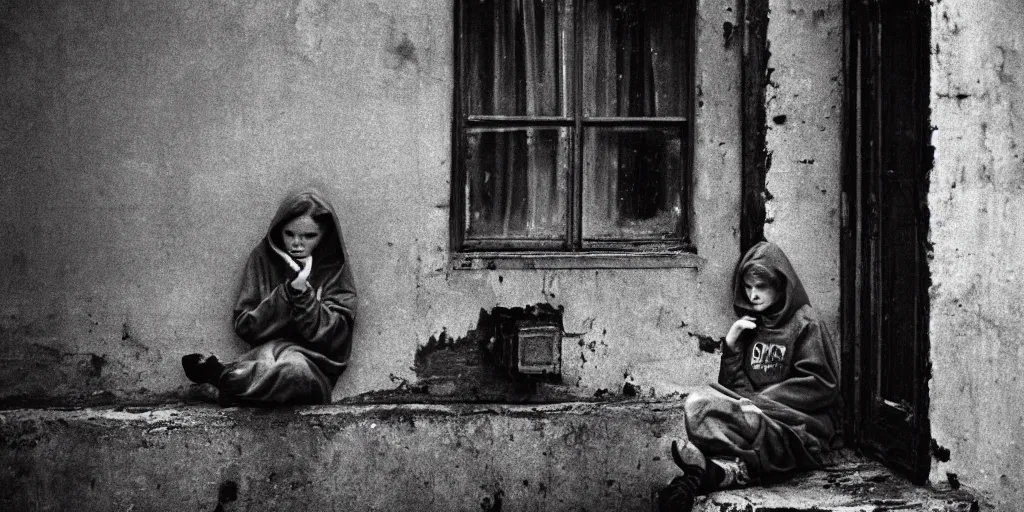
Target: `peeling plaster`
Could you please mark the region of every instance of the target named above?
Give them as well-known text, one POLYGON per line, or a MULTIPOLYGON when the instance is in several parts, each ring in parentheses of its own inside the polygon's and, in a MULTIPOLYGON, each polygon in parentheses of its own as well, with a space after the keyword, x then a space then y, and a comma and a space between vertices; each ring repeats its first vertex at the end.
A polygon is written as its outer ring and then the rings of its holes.
POLYGON ((1024 483, 1018 469, 1024 465, 1024 436, 1019 427, 1024 421, 1024 383, 1017 377, 1024 369, 1024 338, 1014 326, 1024 311, 1018 279, 1019 255, 1024 249, 1024 229, 1018 219, 1024 218, 1024 181, 1021 170, 1019 122, 1024 115, 1024 93, 1019 86, 1024 67, 1019 55, 1022 41, 1018 28, 1024 21, 1024 7, 1014 0, 987 0, 980 2, 945 0, 932 6, 932 115, 935 162, 928 201, 931 212, 932 277, 930 338, 933 369, 930 418, 936 456, 930 477, 932 481, 954 487, 964 484, 989 494, 996 509, 1013 509, 1024 500, 1024 483))

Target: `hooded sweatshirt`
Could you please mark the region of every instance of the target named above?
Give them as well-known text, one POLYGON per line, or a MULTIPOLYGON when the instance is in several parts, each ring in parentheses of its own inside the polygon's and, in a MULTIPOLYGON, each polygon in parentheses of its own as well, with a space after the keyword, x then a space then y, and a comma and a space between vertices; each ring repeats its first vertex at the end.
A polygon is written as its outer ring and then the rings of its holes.
POLYGON ((760 242, 750 249, 739 262, 733 275, 734 307, 737 316, 755 316, 757 329, 743 331, 737 352, 724 347, 719 377, 720 384, 753 401, 770 417, 792 426, 804 426, 808 432, 827 443, 834 435, 840 395, 840 381, 839 350, 824 323, 811 306, 806 292, 788 259, 779 247, 769 242, 760 242), (743 274, 753 264, 760 264, 775 274, 779 281, 776 302, 764 312, 755 312, 744 290, 743 274))
POLYGON ((289 195, 283 200, 263 239, 252 251, 247 261, 234 311, 234 328, 239 337, 254 346, 275 340, 283 340, 295 343, 330 360, 336 367, 330 374, 339 375, 350 357, 353 325, 357 307, 356 292, 346 254, 342 232, 335 210, 327 200, 316 191, 307 190, 289 195), (289 285, 296 273, 282 256, 281 227, 294 218, 296 209, 302 201, 310 201, 328 212, 330 226, 325 227, 323 237, 312 253, 312 270, 307 280, 309 286, 300 292, 289 285))

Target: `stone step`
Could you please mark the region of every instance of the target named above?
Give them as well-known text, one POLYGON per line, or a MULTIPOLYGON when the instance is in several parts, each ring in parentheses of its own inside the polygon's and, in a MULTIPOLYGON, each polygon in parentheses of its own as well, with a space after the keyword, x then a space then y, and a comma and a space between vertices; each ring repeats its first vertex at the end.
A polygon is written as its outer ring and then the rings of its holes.
MULTIPOLYGON (((653 491, 678 472, 667 455, 668 443, 682 432, 680 401, 626 401, 537 405, 447 404, 345 405, 273 409, 229 408, 191 404, 119 407, 19 409, 0 411, 0 510, 268 510, 563 511, 600 510, 651 511, 653 491)), ((971 510, 975 500, 962 490, 941 492, 913 486, 871 461, 847 460, 825 471, 802 474, 772 486, 720 492, 700 499, 696 510, 737 511, 971 510)))
POLYGON ((699 499, 693 510, 711 512, 796 512, 809 511, 852 512, 915 511, 942 512, 978 512, 979 503, 968 489, 944 490, 915 486, 876 461, 862 459, 845 461, 818 471, 803 473, 778 483, 739 490, 726 490, 699 499))

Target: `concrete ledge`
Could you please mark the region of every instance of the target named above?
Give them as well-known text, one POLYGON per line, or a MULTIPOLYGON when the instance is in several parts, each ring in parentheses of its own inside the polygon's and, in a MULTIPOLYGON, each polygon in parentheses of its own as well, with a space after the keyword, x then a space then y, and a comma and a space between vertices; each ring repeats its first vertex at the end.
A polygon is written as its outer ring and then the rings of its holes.
MULTIPOLYGON (((611 403, 572 403, 552 405, 368 405, 273 409, 252 409, 187 406, 7 410, 0 412, 0 510, 492 510, 652 510, 651 493, 677 472, 665 452, 673 436, 682 431, 680 402, 635 401, 611 403)), ((873 463, 850 462, 828 471, 805 475, 771 487, 722 492, 702 499, 698 510, 968 510, 972 501, 915 488, 873 463)))
POLYGON ((0 461, 0 510, 214 510, 220 502, 224 510, 502 510, 648 510, 652 488, 673 472, 671 460, 663 460, 665 434, 672 429, 678 404, 625 404, 568 404, 537 406, 468 406, 406 405, 340 406, 270 410, 204 407, 48 410, 13 410, 0 413, 0 437, 6 441, 0 461))

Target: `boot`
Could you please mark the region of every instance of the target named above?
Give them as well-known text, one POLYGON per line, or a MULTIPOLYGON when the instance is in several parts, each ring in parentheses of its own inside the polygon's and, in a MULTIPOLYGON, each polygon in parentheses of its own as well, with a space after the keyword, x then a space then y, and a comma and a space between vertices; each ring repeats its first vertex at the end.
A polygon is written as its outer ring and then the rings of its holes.
POLYGON ((659 512, 690 512, 693 507, 695 497, 707 478, 706 459, 703 453, 695 446, 687 441, 681 450, 675 440, 672 444, 672 454, 674 462, 683 471, 683 475, 675 477, 667 486, 659 491, 657 497, 659 512))
POLYGON ((195 353, 182 356, 182 364, 186 377, 193 382, 201 384, 217 384, 224 367, 215 356, 204 357, 202 354, 195 353))

